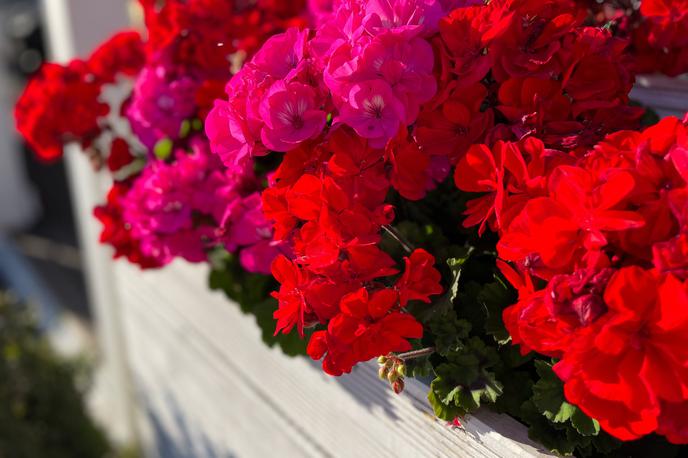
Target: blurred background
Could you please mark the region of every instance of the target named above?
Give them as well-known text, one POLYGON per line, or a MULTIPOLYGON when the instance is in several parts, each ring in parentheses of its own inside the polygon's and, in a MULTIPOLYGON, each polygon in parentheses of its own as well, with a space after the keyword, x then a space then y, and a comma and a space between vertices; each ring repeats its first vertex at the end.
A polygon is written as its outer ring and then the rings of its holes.
MULTIPOLYGON (((61 161, 48 164, 38 162, 26 148, 14 130, 13 106, 28 77, 40 67, 45 55, 39 6, 35 0, 0 0, 0 117, 0 230, 7 250, 15 250, 26 264, 27 272, 38 276, 34 280, 43 283, 53 298, 72 312, 86 325, 90 319, 78 249, 76 233, 64 165, 61 161)), ((1 281, 21 283, 22 279, 13 279, 16 269, 6 268, 3 262, 1 281)))
POLYGON ((28 77, 38 69, 46 56, 41 6, 37 0, 0 0, 0 349, 3 353, 0 362, 0 457, 98 457, 112 453, 103 433, 86 414, 85 395, 91 385, 95 343, 93 321, 88 301, 75 222, 64 162, 60 161, 48 164, 38 162, 14 131, 13 107, 28 77))

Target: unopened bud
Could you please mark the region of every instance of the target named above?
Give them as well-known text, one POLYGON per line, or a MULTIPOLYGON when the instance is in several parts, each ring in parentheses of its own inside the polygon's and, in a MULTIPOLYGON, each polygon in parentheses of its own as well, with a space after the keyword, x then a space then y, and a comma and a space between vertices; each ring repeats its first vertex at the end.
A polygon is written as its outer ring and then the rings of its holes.
POLYGON ((191 131, 192 127, 191 123, 189 120, 185 120, 181 123, 179 133, 179 138, 183 138, 182 139, 187 137, 191 131))
POLYGON ((173 147, 173 141, 168 138, 163 138, 156 143, 154 147, 154 155, 159 159, 164 161, 170 157, 172 153, 173 147))
POLYGON ((406 377, 407 373, 406 365, 402 363, 401 363, 396 367, 396 371, 399 377, 404 378, 402 377, 406 377))
POLYGON ((384 366, 382 366, 381 368, 380 366, 378 373, 379 377, 381 380, 385 380, 387 377, 389 372, 389 368, 384 366))
POLYGON ((387 375, 387 380, 391 383, 395 383, 399 378, 398 374, 397 374, 396 370, 391 370, 387 375))
POLYGON ((399 394, 403 392, 405 385, 404 380, 402 379, 397 379, 392 385, 393 391, 394 389, 395 394, 399 394))
POLYGON ((385 364, 387 362, 387 358, 385 356, 381 356, 377 359, 379 365, 380 364, 385 364))

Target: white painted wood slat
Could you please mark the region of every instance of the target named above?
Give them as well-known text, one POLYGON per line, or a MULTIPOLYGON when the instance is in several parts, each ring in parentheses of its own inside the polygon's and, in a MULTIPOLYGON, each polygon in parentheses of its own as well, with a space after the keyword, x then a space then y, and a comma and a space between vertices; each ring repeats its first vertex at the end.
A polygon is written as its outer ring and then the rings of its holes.
POLYGON ((148 427, 148 450, 151 455, 167 456, 171 447, 181 451, 198 450, 211 443, 214 455, 183 454, 178 456, 262 456, 279 443, 280 454, 287 456, 387 456, 404 457, 443 456, 494 457, 543 456, 525 435, 525 428, 510 418, 485 412, 467 420, 467 432, 451 429, 434 418, 425 399, 427 387, 412 381, 403 396, 397 396, 377 378, 375 365, 371 363, 358 368, 349 376, 335 379, 324 374, 317 364, 304 359, 290 359, 264 346, 252 317, 242 315, 239 309, 219 294, 209 293, 198 287, 205 284, 205 267, 176 263, 164 272, 142 273, 132 266, 118 264, 115 283, 122 294, 122 312, 134 379, 143 402, 139 405, 140 417, 148 427), (156 437, 150 425, 163 425, 168 437, 156 437))

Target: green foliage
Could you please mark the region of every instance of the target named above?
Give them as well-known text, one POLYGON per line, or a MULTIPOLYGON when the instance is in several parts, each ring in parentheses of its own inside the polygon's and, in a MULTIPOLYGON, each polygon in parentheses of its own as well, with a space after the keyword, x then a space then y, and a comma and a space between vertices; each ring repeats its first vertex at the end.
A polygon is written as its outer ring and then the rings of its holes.
POLYGON ((542 360, 536 360, 534 364, 538 375, 540 378, 533 387, 533 395, 532 400, 539 412, 552 422, 559 423, 570 422, 574 429, 582 436, 595 436, 599 434, 600 430, 600 425, 596 420, 592 419, 586 415, 576 407, 566 402, 563 390, 563 383, 552 370, 552 364, 542 360))
POLYGON ((269 347, 278 346, 287 356, 294 356, 305 355, 307 338, 302 340, 295 330, 287 335, 282 334, 274 335, 275 325, 273 314, 278 307, 277 301, 270 296, 271 292, 277 289, 278 285, 271 276, 247 273, 240 265, 236 256, 231 255, 224 250, 219 249, 212 253, 210 257, 212 269, 209 276, 209 287, 213 290, 223 291, 228 297, 238 304, 243 313, 253 315, 261 331, 262 339, 269 347))
POLYGON ((451 310, 442 316, 438 315, 429 321, 427 325, 434 338, 434 346, 438 355, 447 356, 458 351, 463 347, 463 342, 468 336, 471 329, 470 323, 465 320, 457 318, 455 310, 451 310))
POLYGON ((483 306, 486 314, 485 325, 486 334, 491 335, 499 345, 505 345, 512 340, 504 325, 502 319, 502 313, 505 306, 511 303, 513 299, 513 294, 506 285, 499 277, 495 276, 495 281, 490 283, 484 284, 477 296, 478 303, 483 306))
POLYGON ((529 436, 533 439, 538 441, 551 450, 563 455, 570 455, 574 453, 585 456, 601 453, 608 453, 618 446, 619 442, 601 431, 599 423, 586 415, 578 408, 565 401, 563 390, 563 384, 553 371, 551 363, 541 360, 535 360, 534 365, 539 379, 532 387, 532 398, 524 403, 520 409, 522 417, 530 425, 529 436))
POLYGON ((577 409, 572 405, 565 401, 562 383, 552 370, 552 365, 542 360, 535 360, 535 367, 540 379, 533 387, 533 402, 539 411, 548 419, 556 423, 562 423, 568 421, 577 409))
MULTIPOLYGON (((550 363, 533 354, 521 355, 518 347, 513 346, 502 319, 503 310, 517 301, 516 291, 503 280, 496 266, 496 237, 488 232, 479 238, 474 231, 461 229, 463 205, 472 196, 451 189, 451 184, 443 183, 439 189, 420 202, 394 201, 401 222, 396 225, 397 230, 414 246, 422 247, 434 254, 445 282, 445 294, 431 305, 414 303, 408 310, 424 324, 426 331, 422 344, 435 347, 435 355, 417 362, 418 374, 435 373, 427 397, 435 413, 441 419, 450 420, 470 413, 482 406, 513 416, 528 425, 530 436, 548 449, 563 455, 593 456, 601 453, 606 454, 618 447, 619 442, 601 431, 599 424, 564 399, 562 383, 552 371, 550 363)), ((383 240, 384 248, 398 259, 405 254, 394 240, 383 240)))
POLYGON ((496 380, 495 374, 492 370, 499 362, 499 357, 495 349, 488 346, 478 337, 470 337, 460 348, 447 354, 446 361, 435 367, 436 378, 432 382, 428 398, 436 414, 440 418, 447 420, 473 412, 479 408, 482 402, 494 403, 502 393, 502 384, 496 380))
POLYGON ((111 450, 104 434, 88 417, 82 398, 82 393, 76 383, 77 367, 58 358, 41 337, 32 319, 23 306, 12 301, 0 292, 0 350, 2 354, 0 361, 0 457, 17 458, 97 458, 111 455, 111 450))

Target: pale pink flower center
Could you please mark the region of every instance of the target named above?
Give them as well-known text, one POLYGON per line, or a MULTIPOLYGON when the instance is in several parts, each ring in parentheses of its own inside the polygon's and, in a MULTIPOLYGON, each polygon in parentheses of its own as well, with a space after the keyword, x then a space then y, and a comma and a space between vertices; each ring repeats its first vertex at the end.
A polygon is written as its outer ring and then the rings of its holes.
POLYGON ((308 107, 305 100, 301 99, 295 103, 290 101, 285 103, 278 115, 279 120, 285 125, 290 125, 297 130, 301 129, 304 125, 303 115, 308 107))
POLYGON ((384 98, 380 95, 376 95, 369 99, 366 99, 363 103, 364 112, 371 118, 382 119, 383 117, 383 111, 385 107, 385 103, 384 98))

